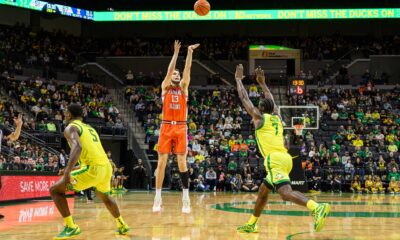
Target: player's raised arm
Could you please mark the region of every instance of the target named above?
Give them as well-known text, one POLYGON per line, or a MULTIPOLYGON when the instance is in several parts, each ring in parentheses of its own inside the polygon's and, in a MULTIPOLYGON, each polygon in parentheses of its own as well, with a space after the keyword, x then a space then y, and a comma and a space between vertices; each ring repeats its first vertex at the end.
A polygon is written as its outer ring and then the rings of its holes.
POLYGON ((167 71, 167 73, 163 82, 162 83, 162 90, 163 90, 168 86, 170 85, 172 80, 172 76, 175 70, 176 66, 176 62, 178 58, 181 45, 180 41, 176 40, 175 39, 174 46, 174 53, 173 55, 167 71))
POLYGON ((242 64, 240 64, 236 66, 235 79, 236 80, 239 97, 248 114, 252 116, 255 127, 258 128, 262 123, 262 115, 259 110, 259 109, 255 107, 249 98, 248 94, 242 82, 242 80, 244 77, 243 72, 243 68, 242 64))
POLYGON ((278 107, 275 102, 272 94, 267 86, 265 82, 265 76, 264 71, 260 68, 262 67, 258 67, 255 71, 256 75, 256 80, 261 87, 264 93, 265 97, 270 99, 273 101, 274 105, 274 113, 279 115, 279 111, 278 107))
POLYGON ((201 45, 199 44, 193 44, 195 45, 190 45, 188 48, 187 55, 185 63, 185 66, 183 74, 183 78, 181 82, 181 86, 187 94, 187 92, 190 82, 190 77, 192 62, 192 57, 194 49, 198 48, 201 45))
POLYGON ((70 174, 74 167, 78 161, 79 160, 82 149, 81 141, 80 141, 78 128, 74 126, 68 126, 64 131, 64 135, 67 140, 69 144, 71 149, 69 159, 68 165, 66 167, 64 172, 66 184, 70 182, 70 174))
POLYGON ((4 137, 5 139, 13 141, 19 140, 18 139, 20 135, 23 122, 22 119, 22 114, 19 114, 17 119, 14 119, 15 125, 16 123, 16 128, 14 132, 9 135, 4 137))

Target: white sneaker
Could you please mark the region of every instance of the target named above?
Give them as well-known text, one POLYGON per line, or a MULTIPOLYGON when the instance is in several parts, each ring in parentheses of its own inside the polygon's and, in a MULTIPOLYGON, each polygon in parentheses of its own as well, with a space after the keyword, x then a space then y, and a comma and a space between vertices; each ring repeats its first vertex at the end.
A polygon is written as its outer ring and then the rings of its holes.
POLYGON ((183 213, 189 214, 191 211, 190 203, 190 199, 183 199, 182 202, 183 203, 182 212, 183 213))
POLYGON ((162 199, 163 198, 158 198, 160 199, 154 199, 154 202, 152 210, 154 212, 159 212, 161 211, 162 199))

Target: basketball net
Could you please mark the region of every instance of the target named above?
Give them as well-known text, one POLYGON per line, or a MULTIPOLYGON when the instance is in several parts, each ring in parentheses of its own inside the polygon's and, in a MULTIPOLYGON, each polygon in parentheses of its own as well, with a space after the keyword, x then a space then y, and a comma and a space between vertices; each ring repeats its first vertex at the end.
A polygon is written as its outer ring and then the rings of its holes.
POLYGON ((301 136, 304 128, 304 125, 302 124, 297 124, 295 125, 294 126, 295 130, 295 134, 298 136, 301 136))

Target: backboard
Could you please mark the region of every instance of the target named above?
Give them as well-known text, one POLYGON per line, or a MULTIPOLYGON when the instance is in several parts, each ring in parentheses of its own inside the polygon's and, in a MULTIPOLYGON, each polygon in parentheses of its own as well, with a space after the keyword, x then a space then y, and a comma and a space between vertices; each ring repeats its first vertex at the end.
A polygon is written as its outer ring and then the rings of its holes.
POLYGON ((320 117, 319 106, 309 105, 311 106, 279 106, 279 113, 282 118, 282 124, 284 125, 284 129, 295 129, 293 125, 300 124, 305 125, 303 129, 314 130, 319 129, 319 123, 320 117))

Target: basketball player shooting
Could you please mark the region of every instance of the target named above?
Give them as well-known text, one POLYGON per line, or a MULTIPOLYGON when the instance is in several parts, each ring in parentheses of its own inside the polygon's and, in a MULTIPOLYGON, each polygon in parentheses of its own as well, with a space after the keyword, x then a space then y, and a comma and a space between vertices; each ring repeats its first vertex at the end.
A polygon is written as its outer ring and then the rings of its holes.
POLYGON ((256 68, 256 78, 264 93, 265 99, 260 99, 258 108, 256 108, 250 100, 247 92, 242 82, 243 76, 243 67, 241 64, 236 67, 235 79, 236 79, 238 93, 243 105, 250 116, 256 129, 255 134, 258 146, 262 155, 265 160, 264 164, 268 173, 260 188, 253 214, 246 224, 237 228, 237 232, 251 233, 258 232, 257 222, 267 202, 269 191, 276 190, 284 201, 289 201, 302 206, 306 207, 311 210, 315 218, 314 231, 320 231, 324 225, 325 219, 329 212, 330 208, 329 204, 319 204, 312 200, 310 200, 300 192, 292 190, 290 182, 289 174, 292 168, 292 158, 284 144, 283 128, 277 105, 275 104, 274 99, 265 82, 265 78, 264 71, 260 68, 256 68))
POLYGON ((161 86, 163 103, 162 120, 158 145, 158 164, 156 174, 156 193, 153 208, 153 212, 160 212, 162 203, 161 191, 165 174, 165 170, 169 154, 172 153, 176 154, 182 183, 183 191, 182 204, 183 202, 182 213, 190 213, 189 182, 189 176, 186 159, 187 151, 187 113, 188 89, 190 82, 190 74, 193 52, 200 44, 195 44, 188 47, 186 60, 182 80, 179 71, 175 68, 181 45, 180 41, 175 41, 174 46, 174 54, 168 68, 166 76, 161 86))

